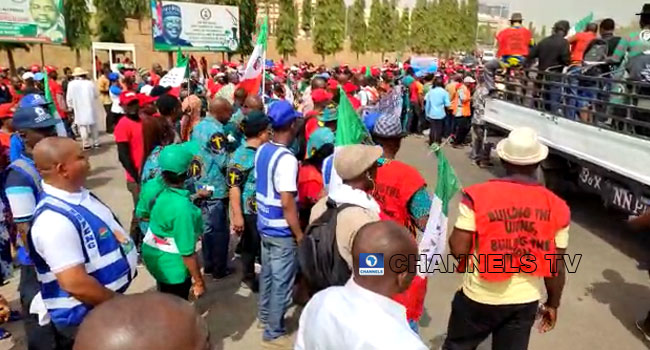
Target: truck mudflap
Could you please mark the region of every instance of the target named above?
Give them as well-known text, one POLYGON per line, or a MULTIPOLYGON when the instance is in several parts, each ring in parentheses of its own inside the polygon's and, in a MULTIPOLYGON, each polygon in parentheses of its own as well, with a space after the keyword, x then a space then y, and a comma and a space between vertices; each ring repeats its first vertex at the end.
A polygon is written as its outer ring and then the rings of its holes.
POLYGON ((639 215, 650 210, 650 194, 644 193, 642 187, 635 189, 628 188, 612 179, 604 176, 598 171, 590 167, 582 166, 577 180, 579 187, 586 191, 600 196, 605 206, 619 210, 631 215, 639 215))

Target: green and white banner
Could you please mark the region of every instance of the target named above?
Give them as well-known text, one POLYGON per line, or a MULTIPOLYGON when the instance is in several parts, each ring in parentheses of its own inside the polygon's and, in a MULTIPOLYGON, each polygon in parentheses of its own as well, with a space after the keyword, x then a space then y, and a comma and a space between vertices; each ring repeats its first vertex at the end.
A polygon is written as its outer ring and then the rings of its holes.
POLYGON ((155 0, 151 0, 152 18, 152 33, 154 49, 160 51, 176 51, 179 47, 184 51, 212 51, 231 52, 236 51, 239 46, 239 9, 235 6, 226 6, 155 0))
POLYGON ((63 0, 0 0, 0 42, 50 43, 61 44, 66 43, 65 23, 63 13, 63 0))

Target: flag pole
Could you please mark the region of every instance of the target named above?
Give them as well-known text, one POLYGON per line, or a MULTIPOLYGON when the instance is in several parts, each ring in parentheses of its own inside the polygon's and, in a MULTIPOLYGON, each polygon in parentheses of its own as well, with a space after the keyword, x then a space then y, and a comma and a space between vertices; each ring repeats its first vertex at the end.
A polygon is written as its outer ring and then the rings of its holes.
POLYGON ((266 71, 266 49, 264 49, 262 63, 262 69, 261 76, 262 80, 261 87, 261 95, 263 102, 264 100, 265 89, 265 85, 266 77, 265 79, 266 71))

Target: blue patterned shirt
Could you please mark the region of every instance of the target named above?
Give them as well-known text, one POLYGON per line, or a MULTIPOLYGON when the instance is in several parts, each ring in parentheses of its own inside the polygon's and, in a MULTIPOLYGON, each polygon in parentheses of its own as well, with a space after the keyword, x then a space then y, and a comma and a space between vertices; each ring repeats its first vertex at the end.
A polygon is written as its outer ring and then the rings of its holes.
POLYGON ((190 165, 190 171, 191 181, 195 192, 201 189, 208 189, 213 191, 212 199, 224 199, 228 197, 228 190, 225 176, 228 159, 228 155, 226 149, 227 140, 225 134, 223 124, 210 115, 206 115, 194 128, 191 135, 191 141, 196 142, 200 147, 200 151, 190 165))

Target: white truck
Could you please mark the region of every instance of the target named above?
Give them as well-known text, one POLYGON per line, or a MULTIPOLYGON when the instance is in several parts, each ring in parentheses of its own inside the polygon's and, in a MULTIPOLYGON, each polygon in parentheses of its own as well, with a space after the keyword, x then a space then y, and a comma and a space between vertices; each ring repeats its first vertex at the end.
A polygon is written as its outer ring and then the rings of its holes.
POLYGON ((612 207, 631 215, 638 215, 650 209, 650 124, 650 109, 646 108, 650 93, 650 84, 615 81, 610 79, 577 75, 529 71, 522 78, 515 81, 502 81, 506 88, 498 96, 488 99, 484 118, 488 128, 500 134, 519 126, 528 126, 536 130, 542 142, 550 148, 550 156, 542 165, 542 180, 550 188, 561 191, 570 183, 573 189, 580 189, 599 195, 605 206, 612 207), (534 75, 541 78, 527 78, 534 75))

